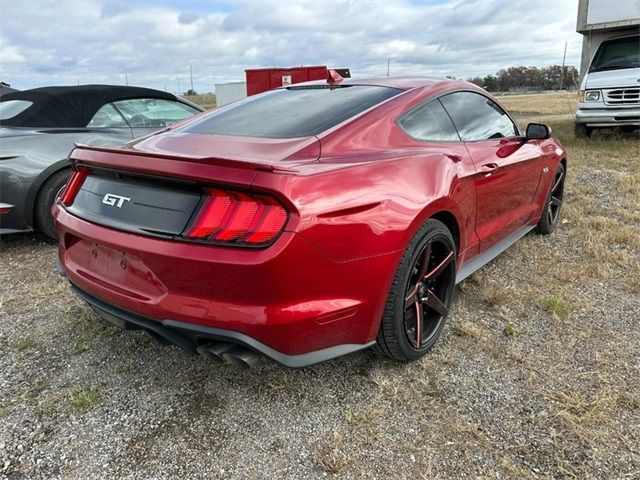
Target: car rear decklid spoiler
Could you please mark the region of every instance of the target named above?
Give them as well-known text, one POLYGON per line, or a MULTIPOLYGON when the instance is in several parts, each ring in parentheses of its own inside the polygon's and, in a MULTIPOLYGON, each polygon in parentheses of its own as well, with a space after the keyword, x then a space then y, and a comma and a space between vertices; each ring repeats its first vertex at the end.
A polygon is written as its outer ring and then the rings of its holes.
POLYGON ((294 174, 298 165, 316 162, 320 155, 320 144, 316 137, 289 139, 273 139, 211 135, 177 134, 167 137, 161 135, 153 136, 118 147, 100 147, 77 144, 70 156, 71 161, 108 168, 129 170, 152 174, 165 173, 182 176, 191 177, 190 173, 196 165, 207 166, 228 167, 234 169, 294 174))

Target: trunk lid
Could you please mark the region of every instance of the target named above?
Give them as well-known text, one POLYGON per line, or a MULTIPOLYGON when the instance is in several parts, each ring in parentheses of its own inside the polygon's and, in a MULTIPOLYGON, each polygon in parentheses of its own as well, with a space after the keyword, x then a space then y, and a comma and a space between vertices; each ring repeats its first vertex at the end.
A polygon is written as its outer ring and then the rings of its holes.
POLYGON ((158 179, 138 178, 107 171, 92 171, 85 179, 72 204, 67 208, 69 212, 83 219, 112 228, 140 234, 173 237, 182 234, 202 198, 202 190, 194 184, 169 182, 158 179))
POLYGON ((243 189, 250 188, 259 170, 294 175, 303 165, 317 162, 320 154, 319 140, 315 137, 292 139, 271 139, 176 133, 165 134, 155 135, 114 148, 79 146, 70 155, 71 161, 88 172, 72 204, 66 208, 73 215, 97 224, 134 233, 172 238, 183 234, 205 199, 204 187, 217 185, 243 189))

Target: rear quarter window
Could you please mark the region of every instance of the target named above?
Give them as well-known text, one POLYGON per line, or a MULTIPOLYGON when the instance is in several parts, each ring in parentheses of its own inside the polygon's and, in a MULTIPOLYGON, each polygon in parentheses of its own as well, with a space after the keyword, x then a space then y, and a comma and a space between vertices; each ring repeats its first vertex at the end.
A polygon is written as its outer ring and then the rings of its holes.
POLYGON ((0 102, 0 121, 9 119, 14 117, 18 115, 28 109, 34 102, 23 100, 7 100, 9 101, 0 102))
POLYGON ((398 124, 408 135, 417 140, 422 141, 461 141, 453 123, 439 100, 435 99, 426 102, 413 109, 404 115, 399 119, 398 124))
POLYGON ((385 87, 352 85, 335 87, 336 86, 303 86, 280 89, 253 96, 215 111, 203 118, 190 123, 178 130, 189 133, 276 138, 292 138, 316 135, 400 93, 399 89, 385 87))

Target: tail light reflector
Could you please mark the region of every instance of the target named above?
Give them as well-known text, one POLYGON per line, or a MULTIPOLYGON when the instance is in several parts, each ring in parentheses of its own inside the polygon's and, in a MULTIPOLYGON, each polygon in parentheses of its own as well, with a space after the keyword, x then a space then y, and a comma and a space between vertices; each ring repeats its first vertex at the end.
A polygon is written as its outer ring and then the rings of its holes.
POLYGON ((219 189, 206 189, 208 196, 196 219, 185 235, 188 238, 239 245, 260 245, 269 243, 275 239, 283 229, 287 219, 287 213, 281 204, 271 197, 262 195, 242 192, 226 191, 219 189))
POLYGON ((63 189, 60 196, 60 200, 63 205, 68 206, 72 205, 74 200, 82 185, 87 175, 88 170, 84 168, 80 168, 73 171, 73 172, 67 183, 63 189))

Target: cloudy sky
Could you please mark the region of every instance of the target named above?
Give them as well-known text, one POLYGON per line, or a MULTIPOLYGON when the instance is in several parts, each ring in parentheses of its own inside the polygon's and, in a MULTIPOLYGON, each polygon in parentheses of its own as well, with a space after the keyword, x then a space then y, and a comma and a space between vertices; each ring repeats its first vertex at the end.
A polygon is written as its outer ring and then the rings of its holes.
POLYGON ((500 68, 515 65, 542 66, 561 63, 564 45, 568 41, 567 64, 579 66, 581 36, 575 33, 578 0, 522 0, 342 1, 218 2, 201 0, 129 1, 107 0, 40 1, 32 0, 0 0, 0 79, 21 89, 45 85, 87 83, 125 83, 125 73, 129 83, 174 91, 189 89, 189 64, 193 69, 195 91, 212 91, 214 83, 244 79, 244 68, 309 64, 324 64, 336 67, 350 67, 354 76, 386 75, 388 57, 391 63, 391 74, 453 75, 464 78, 496 72, 500 68))

